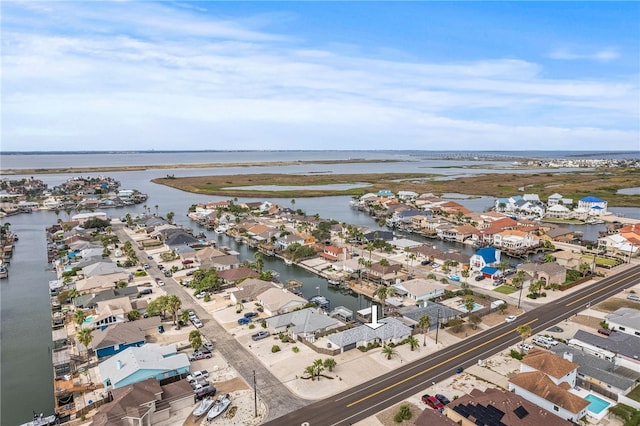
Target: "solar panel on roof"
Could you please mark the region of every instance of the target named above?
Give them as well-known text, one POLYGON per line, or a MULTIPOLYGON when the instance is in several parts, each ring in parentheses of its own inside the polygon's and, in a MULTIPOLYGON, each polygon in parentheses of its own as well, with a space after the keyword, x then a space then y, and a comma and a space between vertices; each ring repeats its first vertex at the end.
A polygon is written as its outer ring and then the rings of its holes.
POLYGON ((528 415, 529 414, 527 410, 522 406, 518 406, 514 411, 514 414, 520 419, 522 419, 528 415))

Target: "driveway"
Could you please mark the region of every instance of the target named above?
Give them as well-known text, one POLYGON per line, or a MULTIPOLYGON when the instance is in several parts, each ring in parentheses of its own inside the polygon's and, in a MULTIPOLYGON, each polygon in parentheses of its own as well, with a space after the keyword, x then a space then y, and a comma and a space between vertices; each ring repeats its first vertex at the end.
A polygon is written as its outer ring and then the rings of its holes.
MULTIPOLYGON (((183 309, 193 309, 205 325, 200 329, 200 333, 210 341, 215 342, 215 347, 225 359, 242 377, 249 385, 253 387, 254 377, 260 399, 268 406, 267 420, 271 420, 287 414, 307 405, 311 402, 303 399, 295 395, 284 385, 259 361, 243 346, 227 333, 225 329, 184 290, 173 278, 167 277, 160 273, 154 261, 148 260, 152 267, 147 271, 152 278, 162 278, 166 284, 162 289, 168 294, 174 294, 180 297, 183 309)), ((124 231, 124 225, 115 223, 112 227, 114 232, 122 242, 131 241, 139 259, 147 259, 147 254, 143 251, 138 249, 134 240, 124 231)))

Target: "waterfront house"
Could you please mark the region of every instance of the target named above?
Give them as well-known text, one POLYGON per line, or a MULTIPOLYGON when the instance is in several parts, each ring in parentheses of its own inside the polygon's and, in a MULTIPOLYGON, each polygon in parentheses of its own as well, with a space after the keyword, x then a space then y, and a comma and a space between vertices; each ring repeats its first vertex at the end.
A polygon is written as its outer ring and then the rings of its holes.
POLYGON ((105 290, 111 290, 115 288, 119 282, 128 282, 129 276, 124 273, 114 273, 116 274, 90 276, 90 277, 76 281, 75 286, 76 290, 81 294, 97 292, 105 290))
MULTIPOLYGON (((474 426, 479 424, 486 425, 515 426, 573 426, 572 422, 563 419, 511 392, 505 392, 499 389, 489 388, 483 391, 474 388, 469 393, 465 394, 454 400, 444 408, 444 415, 451 421, 453 425, 474 426)), ((440 422, 421 422, 422 414, 416 421, 416 426, 427 426, 445 424, 440 422)), ((423 412, 438 412, 428 409, 423 412)))
POLYGON ((94 350, 99 360, 116 354, 130 347, 139 347, 146 343, 147 336, 156 330, 160 323, 160 316, 153 316, 155 317, 143 318, 135 321, 119 323, 102 330, 94 330, 91 346, 94 350))
POLYGON ((598 197, 592 196, 588 196, 583 198, 578 201, 578 208, 587 211, 587 216, 604 216, 607 212, 607 201, 599 199, 598 197))
POLYGON ((103 212, 88 212, 86 213, 80 213, 71 217, 72 221, 75 221, 82 225, 87 221, 91 219, 98 219, 104 221, 108 221, 108 215, 103 212))
POLYGON ((622 332, 613 332, 608 336, 603 336, 590 333, 583 330, 577 330, 568 345, 606 359, 614 355, 613 359, 615 362, 616 367, 621 366, 634 371, 640 374, 640 361, 639 357, 640 351, 640 337, 622 332))
POLYGON ((257 272, 250 268, 246 267, 239 267, 237 268, 227 269, 218 272, 218 278, 226 284, 233 284, 237 283, 241 280, 244 280, 248 278, 252 278, 256 279, 260 276, 257 272))
POLYGON ((556 252, 552 253, 552 255, 555 259, 558 264, 566 269, 578 269, 580 264, 585 262, 584 261, 581 253, 577 253, 564 250, 561 250, 556 252))
POLYGON ((487 247, 477 250, 475 254, 471 256, 470 261, 470 266, 473 271, 480 271, 484 268, 490 266, 496 265, 500 263, 500 250, 493 247, 487 247))
POLYGON ((451 319, 459 317, 460 312, 447 306, 434 302, 425 301, 421 302, 421 306, 409 306, 401 307, 397 310, 402 316, 406 323, 415 327, 423 316, 429 317, 431 326, 430 324, 429 330, 435 330, 438 324, 447 324, 451 319))
POLYGON ((173 250, 178 247, 187 245, 188 246, 197 244, 200 242, 198 239, 184 231, 179 231, 181 232, 176 232, 169 236, 164 240, 164 244, 169 250, 173 250))
POLYGON ((498 233, 493 236, 493 245, 497 248, 512 252, 524 252, 528 250, 540 246, 540 239, 530 232, 525 232, 518 230, 505 230, 498 233))
POLYGON ((305 239, 302 235, 290 234, 280 238, 275 242, 275 246, 280 250, 286 250, 289 246, 293 244, 297 244, 304 245, 305 243, 305 239))
POLYGON ((234 254, 224 254, 226 255, 205 259, 200 265, 200 269, 205 270, 213 269, 217 271, 222 271, 229 270, 233 268, 237 268, 240 264, 240 261, 238 256, 234 254))
POLYGON ((341 248, 330 245, 321 245, 319 256, 330 261, 334 262, 340 260, 345 260, 347 255, 346 254, 346 248, 341 248))
POLYGON ((277 287, 274 283, 254 278, 249 278, 238 284, 238 289, 234 291, 230 292, 230 300, 234 303, 245 303, 249 301, 255 301, 259 294, 267 290, 275 288, 277 287))
POLYGON ((207 260, 226 255, 226 253, 212 246, 209 246, 197 251, 195 255, 195 260, 201 263, 207 260))
POLYGON ((572 217, 572 211, 564 205, 560 204, 556 204, 548 208, 545 214, 544 218, 557 219, 561 219, 565 220, 572 217))
POLYGON ((378 240, 382 240, 388 242, 394 240, 394 233, 391 231, 371 231, 363 235, 363 243, 373 242, 378 240))
POLYGON ((307 308, 267 318, 267 324, 277 333, 284 333, 296 340, 299 338, 304 339, 312 343, 315 342, 317 333, 324 332, 341 325, 339 321, 324 314, 320 308, 307 308))
POLYGON ((552 227, 547 230, 542 238, 546 240, 561 242, 571 243, 576 240, 576 235, 574 231, 567 228, 561 227, 552 227))
POLYGON ((130 298, 128 297, 121 297, 119 298, 97 302, 96 314, 87 317, 81 326, 82 328, 103 329, 111 325, 127 321, 127 313, 133 310, 130 298))
POLYGON ((123 274, 129 276, 125 273, 125 269, 112 262, 97 262, 86 266, 82 268, 82 273, 85 277, 104 276, 109 276, 119 274, 123 274))
POLYGON ((340 349, 341 353, 362 346, 366 346, 369 344, 378 343, 382 345, 392 343, 397 344, 411 335, 412 329, 393 317, 388 317, 378 321, 384 325, 374 329, 365 324, 327 336, 329 349, 340 349))
MULTIPOLYGON (((509 379, 509 390, 529 401, 564 419, 577 422, 586 415, 589 402, 568 391, 575 387, 578 365, 563 357, 558 356, 551 352, 534 348, 522 359, 520 373, 509 379)), ((565 357, 570 358, 570 354, 565 357)))
POLYGON ((634 234, 628 233, 624 234, 620 233, 606 235, 598 238, 598 249, 614 254, 617 254, 623 256, 634 256, 640 251, 640 237, 635 232, 634 234))
POLYGON ((422 301, 438 297, 444 294, 446 289, 446 286, 436 280, 430 279, 416 278, 393 285, 396 290, 398 295, 405 297, 414 301, 422 301))
POLYGON ((115 288, 101 291, 94 293, 85 294, 78 296, 73 299, 73 304, 76 308, 87 309, 95 309, 99 301, 106 301, 122 297, 128 297, 132 299, 138 296, 138 286, 129 286, 131 287, 115 288))
POLYGON ((266 314, 270 316, 286 313, 305 306, 308 302, 307 300, 284 289, 274 288, 270 288, 257 295, 256 299, 262 306, 266 314))
POLYGON ((93 417, 90 426, 110 426, 115 424, 131 426, 144 425, 154 425, 170 421, 171 415, 192 406, 194 399, 193 390, 186 380, 160 385, 159 381, 153 378, 145 380, 110 391, 110 401, 97 409, 97 413, 93 417))
POLYGON ((130 347, 98 364, 99 370, 104 387, 109 390, 116 389, 151 378, 155 378, 160 381, 189 373, 190 362, 186 354, 182 353, 178 354, 175 344, 164 346, 153 343, 148 343, 139 347, 130 347))

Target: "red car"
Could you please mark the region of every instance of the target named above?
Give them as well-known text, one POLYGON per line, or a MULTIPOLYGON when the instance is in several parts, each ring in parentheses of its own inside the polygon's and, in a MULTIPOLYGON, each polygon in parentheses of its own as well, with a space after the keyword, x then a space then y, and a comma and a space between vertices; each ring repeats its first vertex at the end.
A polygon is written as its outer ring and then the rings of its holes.
POLYGON ((441 411, 444 409, 444 405, 434 396, 433 396, 426 394, 421 397, 422 401, 430 407, 436 410, 441 411))

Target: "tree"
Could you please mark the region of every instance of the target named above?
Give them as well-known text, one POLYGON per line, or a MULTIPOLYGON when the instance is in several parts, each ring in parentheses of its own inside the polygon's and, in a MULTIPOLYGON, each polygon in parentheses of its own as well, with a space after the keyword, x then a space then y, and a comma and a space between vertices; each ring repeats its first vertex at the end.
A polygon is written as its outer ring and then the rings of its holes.
POLYGON ((591 271, 591 266, 587 263, 581 263, 579 266, 579 271, 582 277, 584 277, 590 273, 591 271))
POLYGON ((80 309, 79 309, 74 312, 73 320, 77 325, 79 328, 83 323, 87 316, 86 312, 80 309))
POLYGON ((385 258, 384 258, 379 261, 379 265, 382 266, 382 274, 383 278, 386 273, 386 268, 391 265, 390 264, 389 261, 385 258))
POLYGON ((459 333, 462 329, 464 322, 461 318, 456 317, 451 319, 447 322, 453 332, 455 333, 459 333))
POLYGON ((318 378, 318 381, 320 376, 320 375, 324 369, 324 364, 322 360, 320 359, 318 359, 314 361, 313 365, 315 374, 318 378))
POLYGON ((504 313, 507 308, 507 304, 506 303, 502 303, 498 305, 498 310, 499 310, 501 314, 505 314, 504 313))
POLYGON ((380 285, 376 291, 376 295, 381 302, 382 306, 382 314, 384 317, 385 307, 385 303, 386 299, 395 295, 396 291, 395 287, 380 285))
POLYGON ((323 366, 329 370, 329 372, 332 372, 333 368, 335 368, 336 364, 337 364, 334 358, 328 358, 324 360, 323 365, 323 366))
POLYGON ((260 252, 256 252, 254 255, 255 262, 255 266, 258 273, 258 274, 262 273, 262 269, 264 265, 264 261, 261 253, 260 252))
POLYGON ((165 305, 168 312, 172 315, 173 319, 173 324, 176 325, 178 311, 181 309, 182 303, 181 299, 176 295, 172 295, 165 296, 166 298, 165 305))
POLYGON ((179 317, 181 322, 182 321, 185 325, 186 324, 190 321, 189 312, 190 311, 184 310, 180 313, 179 317))
POLYGON ((479 325, 482 321, 482 319, 479 315, 475 314, 474 314, 469 316, 468 320, 472 325, 473 329, 477 329, 478 323, 479 325))
POLYGON ((312 381, 315 380, 315 367, 314 365, 310 365, 305 368, 304 373, 308 374, 311 378, 312 381))
POLYGON ((426 315, 423 315, 419 320, 417 325, 421 330, 423 334, 423 346, 426 346, 426 334, 428 331, 431 325, 431 321, 430 316, 426 315))
POLYGON ((399 411, 394 415, 394 421, 397 423, 401 423, 405 420, 410 420, 412 416, 410 408, 408 404, 403 404, 399 407, 399 411))
POLYGON ((397 352, 392 346, 388 345, 384 345, 382 351, 382 353, 386 356, 387 360, 390 360, 393 356, 397 354, 397 352))
POLYGON ((85 346, 87 352, 87 356, 88 358, 89 350, 89 346, 93 338, 92 333, 93 330, 89 328, 83 328, 79 330, 77 334, 77 338, 78 342, 85 346))
POLYGON ((411 351, 414 351, 415 348, 419 347, 419 342, 414 336, 410 336, 407 338, 407 342, 410 346, 411 351))
POLYGON ((202 346, 202 338, 199 330, 195 329, 197 330, 192 330, 189 334, 189 340, 191 347, 195 350, 196 350, 202 346))
POLYGON ((130 321, 134 321, 139 319, 140 317, 140 312, 137 310, 132 310, 127 313, 127 319, 130 321))
POLYGON ((467 297, 464 301, 464 305, 467 311, 467 313, 471 314, 473 311, 475 307, 475 301, 473 297, 467 297))
MULTIPOLYGON (((516 329, 517 331, 521 336, 522 340, 522 344, 524 344, 525 340, 530 336, 531 336, 532 331, 530 326, 525 324, 525 325, 518 326, 516 329)), ((522 346, 524 345, 521 345, 521 354, 523 350, 522 346)))
POLYGON ((167 221, 171 224, 173 223, 173 219, 175 215, 175 213, 173 212, 168 212, 167 215, 167 221))

